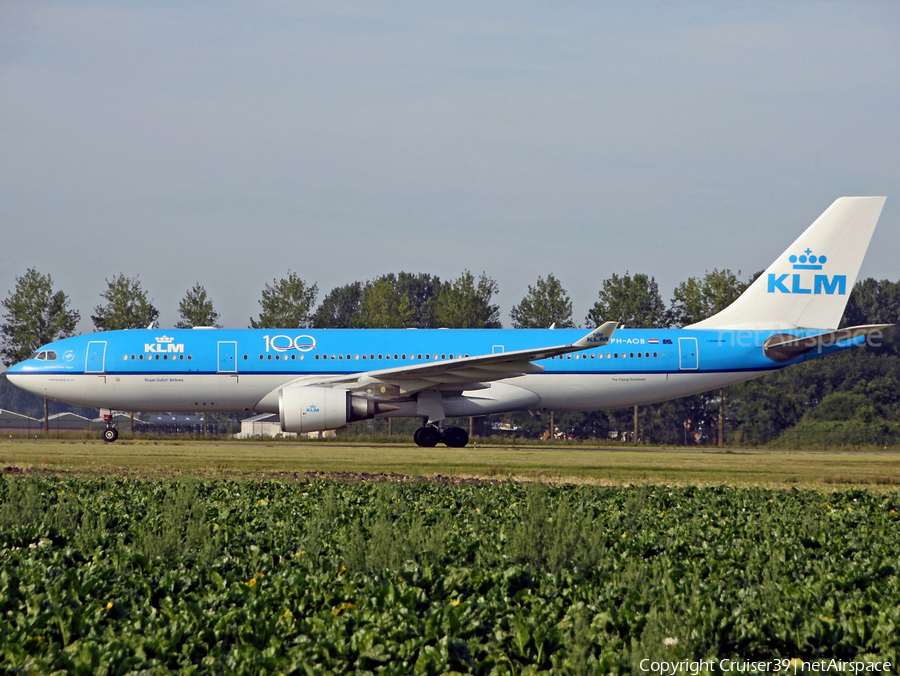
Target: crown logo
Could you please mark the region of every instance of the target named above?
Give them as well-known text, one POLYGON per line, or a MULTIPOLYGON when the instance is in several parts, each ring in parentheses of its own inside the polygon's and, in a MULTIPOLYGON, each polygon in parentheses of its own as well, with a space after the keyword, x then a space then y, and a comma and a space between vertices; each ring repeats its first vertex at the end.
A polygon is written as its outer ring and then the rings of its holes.
POLYGON ((792 264, 793 269, 798 270, 821 270, 827 261, 827 256, 817 256, 813 254, 811 249, 807 248, 801 256, 793 255, 789 256, 789 260, 792 264))
POLYGON ((158 343, 170 343, 174 341, 174 338, 164 335, 160 337, 155 338, 158 343))

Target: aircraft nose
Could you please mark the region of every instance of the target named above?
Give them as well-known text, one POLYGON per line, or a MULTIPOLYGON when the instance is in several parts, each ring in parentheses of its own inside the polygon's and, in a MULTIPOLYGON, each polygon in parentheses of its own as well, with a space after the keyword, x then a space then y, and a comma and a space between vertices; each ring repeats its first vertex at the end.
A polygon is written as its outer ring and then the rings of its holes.
POLYGON ((25 389, 23 383, 25 379, 23 375, 23 367, 21 363, 10 366, 6 373, 8 381, 13 384, 21 388, 25 389))

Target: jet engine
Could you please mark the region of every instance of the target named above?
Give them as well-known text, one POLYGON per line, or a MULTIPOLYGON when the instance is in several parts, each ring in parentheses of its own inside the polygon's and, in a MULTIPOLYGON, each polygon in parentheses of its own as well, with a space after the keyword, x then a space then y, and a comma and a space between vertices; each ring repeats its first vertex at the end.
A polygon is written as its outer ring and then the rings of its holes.
POLYGON ((355 395, 346 390, 312 386, 298 386, 283 388, 279 394, 279 413, 282 431, 301 433, 336 429, 354 421, 373 418, 377 412, 394 409, 397 407, 381 405, 362 395, 355 395))

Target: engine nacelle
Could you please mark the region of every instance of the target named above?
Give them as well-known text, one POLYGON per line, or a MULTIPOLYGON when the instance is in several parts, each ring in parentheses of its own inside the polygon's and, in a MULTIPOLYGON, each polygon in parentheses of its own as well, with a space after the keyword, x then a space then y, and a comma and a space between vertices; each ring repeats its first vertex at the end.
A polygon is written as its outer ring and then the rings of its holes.
POLYGON ((279 394, 279 414, 282 431, 300 433, 337 429, 352 421, 368 419, 374 417, 376 410, 376 403, 363 396, 351 394, 348 390, 310 386, 296 386, 282 389, 279 394))

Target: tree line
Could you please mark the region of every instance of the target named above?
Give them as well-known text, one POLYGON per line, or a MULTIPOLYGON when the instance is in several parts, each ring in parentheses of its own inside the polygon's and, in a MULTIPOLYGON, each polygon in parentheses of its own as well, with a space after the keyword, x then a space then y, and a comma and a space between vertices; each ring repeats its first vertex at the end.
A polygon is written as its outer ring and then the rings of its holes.
MULTIPOLYGON (((293 272, 266 284, 261 293, 259 315, 250 319, 250 328, 502 328, 499 306, 493 300, 499 284, 483 273, 477 277, 468 270, 449 282, 425 273, 389 273, 365 282, 356 281, 330 290, 317 305, 320 290, 293 272)), ((611 317, 630 327, 659 327, 682 326, 714 313, 739 296, 747 284, 731 272, 715 270, 702 278, 692 278, 678 285, 669 306, 663 301, 654 278, 641 274, 614 275, 603 281, 598 298, 585 318, 584 325, 590 329, 611 317)), ((7 366, 28 357, 38 346, 73 335, 81 316, 63 291, 54 289, 51 276, 32 269, 16 279, 15 287, 2 302, 5 311, 0 329, 0 355, 7 366)), ((91 317, 95 330, 105 331, 148 327, 158 320, 160 313, 138 279, 121 273, 106 281, 107 287, 100 295, 105 301, 95 307, 91 317)), ((554 274, 539 277, 509 314, 513 328, 574 328, 581 325, 573 318, 571 298, 554 274)), ((220 316, 205 288, 199 283, 188 289, 179 303, 176 328, 219 327, 220 316)))
MULTIPOLYGON (((799 424, 843 422, 856 430, 861 425, 877 426, 866 443, 896 442, 900 418, 896 384, 900 381, 900 360, 893 331, 888 333, 882 347, 852 351, 718 391, 622 412, 592 412, 557 416, 552 426, 568 436, 605 438, 619 435, 653 443, 701 444, 726 431, 731 440, 754 445, 770 442, 799 424)), ((502 328, 499 307, 493 300, 499 286, 494 279, 465 270, 457 279, 444 280, 426 273, 389 273, 364 282, 357 281, 332 289, 318 302, 319 288, 293 272, 266 284, 261 293, 259 315, 250 318, 250 328, 502 328)), ((669 303, 664 302, 654 277, 639 273, 614 274, 604 280, 583 324, 589 328, 611 319, 631 328, 684 327, 714 314, 732 303, 760 273, 741 279, 739 273, 716 269, 700 277, 692 277, 678 284, 669 303)), ((73 335, 81 316, 64 292, 54 288, 51 276, 29 268, 2 302, 4 310, 0 334, 0 355, 7 366, 26 358, 41 345, 73 335)), ((91 316, 96 331, 147 327, 158 320, 159 313, 138 278, 121 273, 111 278, 91 316)), ((513 328, 577 328, 569 295, 554 274, 540 276, 510 313, 513 328)), ((845 310, 844 325, 900 322, 900 282, 867 278, 856 283, 845 310)), ((219 325, 219 315, 205 288, 197 282, 179 302, 177 328, 219 325)), ((548 428, 547 416, 534 412, 507 416, 525 433, 548 428)))

